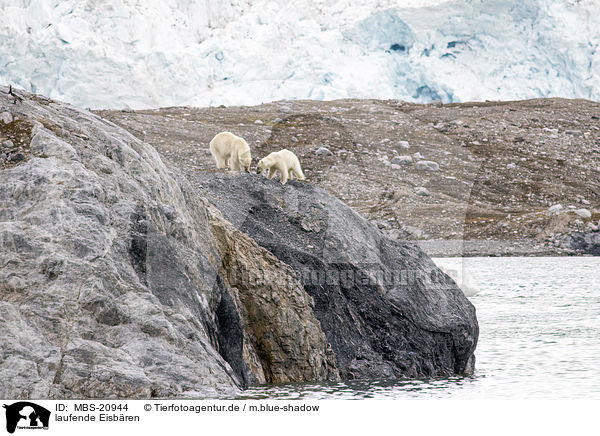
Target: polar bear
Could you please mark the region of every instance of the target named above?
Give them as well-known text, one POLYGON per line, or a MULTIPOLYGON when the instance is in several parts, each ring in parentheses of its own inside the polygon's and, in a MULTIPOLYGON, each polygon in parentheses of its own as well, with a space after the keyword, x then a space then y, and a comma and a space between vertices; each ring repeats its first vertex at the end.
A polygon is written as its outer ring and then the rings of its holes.
POLYGON ((281 183, 284 184, 287 182, 288 178, 293 180, 295 177, 299 180, 305 180, 305 177, 301 168, 299 160, 295 154, 289 150, 284 149, 277 152, 273 152, 268 155, 259 161, 257 167, 257 173, 259 174, 268 169, 268 178, 270 179, 274 177, 276 170, 281 174, 281 183))
POLYGON ((210 141, 209 148, 212 155, 218 168, 226 168, 228 165, 231 171, 239 171, 243 169, 248 172, 250 167, 251 161, 250 147, 244 139, 229 132, 220 132, 210 141))

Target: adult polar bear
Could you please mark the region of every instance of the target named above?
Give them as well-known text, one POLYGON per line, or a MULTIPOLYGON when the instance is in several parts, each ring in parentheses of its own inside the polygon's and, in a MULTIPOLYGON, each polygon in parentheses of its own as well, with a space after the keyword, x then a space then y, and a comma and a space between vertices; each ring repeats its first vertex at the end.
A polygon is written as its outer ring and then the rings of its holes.
POLYGON ((220 132, 210 141, 209 148, 212 155, 218 168, 226 168, 228 165, 231 171, 238 171, 243 169, 248 172, 251 164, 251 158, 250 147, 244 139, 229 132, 220 132))
POLYGON ((293 180, 295 177, 299 180, 304 180, 305 177, 302 171, 298 157, 294 153, 286 149, 284 149, 277 152, 272 152, 264 158, 259 161, 257 167, 257 173, 259 174, 268 169, 268 178, 270 179, 274 176, 276 171, 279 171, 281 175, 281 183, 284 184, 287 182, 288 178, 293 180))

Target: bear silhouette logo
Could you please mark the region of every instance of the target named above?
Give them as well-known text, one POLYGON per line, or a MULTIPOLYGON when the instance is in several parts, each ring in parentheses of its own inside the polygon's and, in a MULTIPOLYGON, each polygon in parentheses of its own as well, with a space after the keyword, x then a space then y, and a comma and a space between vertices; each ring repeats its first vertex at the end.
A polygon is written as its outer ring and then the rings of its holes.
POLYGON ((34 403, 22 401, 23 402, 17 402, 10 405, 2 405, 6 410, 6 428, 9 433, 14 433, 17 427, 27 429, 48 429, 50 416, 50 411, 34 403))

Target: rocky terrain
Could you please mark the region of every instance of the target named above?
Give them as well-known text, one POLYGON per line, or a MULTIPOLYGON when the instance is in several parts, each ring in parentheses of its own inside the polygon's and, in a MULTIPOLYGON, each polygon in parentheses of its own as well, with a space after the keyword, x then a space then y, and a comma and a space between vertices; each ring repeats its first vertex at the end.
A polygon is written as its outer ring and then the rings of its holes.
POLYGON ((342 378, 425 377, 472 373, 478 329, 474 308, 450 278, 440 272, 416 245, 392 240, 347 206, 314 184, 293 182, 283 187, 258 175, 231 175, 190 165, 167 166, 152 146, 113 123, 87 111, 27 93, 9 94, 9 88, 0 87, 0 368, 1 398, 85 398, 214 397, 229 395, 250 384, 336 380, 342 378))
POLYGON ((140 111, 101 111, 97 113, 126 128, 136 136, 154 146, 170 167, 189 175, 213 171, 213 161, 207 149, 208 143, 217 132, 229 130, 248 139, 256 159, 285 146, 298 155, 310 183, 321 186, 375 224, 393 239, 417 241, 430 255, 564 255, 600 253, 600 235, 597 230, 600 217, 600 104, 584 100, 540 99, 526 101, 420 105, 391 100, 283 101, 250 107, 174 108, 140 111))

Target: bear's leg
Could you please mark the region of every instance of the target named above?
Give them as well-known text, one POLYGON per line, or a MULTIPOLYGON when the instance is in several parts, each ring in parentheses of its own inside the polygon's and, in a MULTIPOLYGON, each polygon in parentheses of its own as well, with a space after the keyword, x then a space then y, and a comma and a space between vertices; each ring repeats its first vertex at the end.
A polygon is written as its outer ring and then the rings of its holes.
POLYGON ((302 172, 297 168, 292 168, 292 170, 291 170, 294 175, 296 179, 300 180, 304 180, 305 178, 302 172))
POLYGON ((289 181, 290 180, 294 180, 295 178, 294 172, 293 169, 289 169, 288 172, 289 181))
POLYGON ((230 169, 232 172, 239 171, 240 169, 239 161, 236 156, 230 156, 229 165, 230 169))
POLYGON ((279 169, 281 174, 281 183, 285 185, 288 179, 288 169, 284 167, 279 169))
POLYGON ((217 155, 214 155, 214 158, 216 165, 218 169, 223 168, 225 168, 227 165, 226 161, 221 157, 217 155))
POLYGON ((276 169, 272 167, 268 169, 268 179, 272 179, 275 175, 276 171, 276 169))

